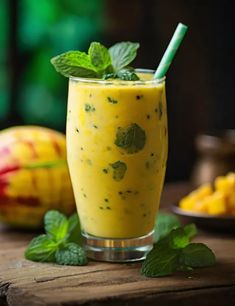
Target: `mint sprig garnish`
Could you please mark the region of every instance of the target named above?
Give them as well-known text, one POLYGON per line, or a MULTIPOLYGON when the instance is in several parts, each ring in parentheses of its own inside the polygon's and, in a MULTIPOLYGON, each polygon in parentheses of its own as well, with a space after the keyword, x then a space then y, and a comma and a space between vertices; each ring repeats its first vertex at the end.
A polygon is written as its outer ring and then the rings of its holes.
POLYGON ((117 43, 108 49, 104 46, 98 42, 92 42, 89 48, 87 53, 79 51, 69 51, 54 57, 51 60, 51 62, 57 71, 63 75, 67 77, 97 78, 106 79, 113 78, 117 78, 128 81, 134 81, 139 79, 135 73, 133 68, 128 65, 135 59, 137 54, 137 50, 139 47, 139 43, 125 42, 117 43))
POLYGON ((88 55, 93 66, 94 66, 96 70, 102 73, 103 72, 107 70, 107 68, 111 66, 111 58, 109 52, 106 47, 101 44, 97 42, 93 42, 90 46, 88 51, 88 55))
POLYGON ((101 76, 91 62, 90 56, 83 52, 77 51, 69 51, 51 59, 51 62, 57 71, 66 77, 70 77, 71 76, 75 77, 94 78, 98 78, 101 76))
POLYGON ((47 212, 44 218, 44 225, 46 234, 43 234, 33 239, 28 246, 25 252, 25 258, 29 260, 41 262, 55 262, 59 264, 68 265, 85 265, 87 262, 86 255, 84 249, 80 246, 81 242, 81 233, 79 220, 77 214, 72 215, 70 218, 65 217, 64 215, 57 211, 52 210, 47 212))
POLYGON ((154 244, 153 248, 148 254, 142 266, 141 273, 148 277, 158 277, 170 275, 174 274, 177 271, 189 271, 193 269, 193 268, 206 267, 214 265, 216 261, 214 253, 205 244, 199 243, 190 243, 190 240, 196 235, 195 225, 189 225, 183 228, 181 227, 174 229, 167 235, 154 244))
POLYGON ((157 242, 164 237, 170 233, 172 229, 175 229, 181 226, 179 219, 175 215, 167 213, 159 212, 156 220, 154 234, 154 242, 157 242))
POLYGON ((112 63, 114 70, 115 71, 119 71, 125 67, 127 67, 135 58, 137 54, 137 50, 139 47, 140 46, 139 43, 125 42, 119 42, 121 43, 117 43, 108 49, 111 57, 112 63))
POLYGON ((55 254, 56 262, 57 263, 61 265, 85 265, 87 264, 87 260, 85 252, 83 248, 77 244, 75 243, 68 243, 62 248, 57 250, 55 254))

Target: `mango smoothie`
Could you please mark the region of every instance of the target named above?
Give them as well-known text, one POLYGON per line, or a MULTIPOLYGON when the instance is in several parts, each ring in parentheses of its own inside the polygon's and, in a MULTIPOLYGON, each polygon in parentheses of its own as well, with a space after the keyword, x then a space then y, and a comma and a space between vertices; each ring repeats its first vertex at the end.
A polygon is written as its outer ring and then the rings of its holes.
POLYGON ((67 122, 67 151, 69 168, 82 230, 92 236, 108 238, 132 238, 144 236, 153 231, 161 194, 165 173, 168 147, 167 128, 167 117, 164 79, 160 80, 153 80, 153 74, 147 71, 138 74, 140 81, 100 80, 70 78, 69 87, 67 122))

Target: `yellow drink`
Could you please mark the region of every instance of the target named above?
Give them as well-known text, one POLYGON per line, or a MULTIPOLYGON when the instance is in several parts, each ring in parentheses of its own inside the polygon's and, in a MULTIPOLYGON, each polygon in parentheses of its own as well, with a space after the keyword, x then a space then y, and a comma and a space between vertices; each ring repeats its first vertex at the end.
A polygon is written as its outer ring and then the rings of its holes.
POLYGON ((167 120, 165 90, 165 80, 152 80, 153 75, 149 73, 139 73, 141 81, 102 80, 70 79, 69 88, 67 124, 67 143, 68 163, 78 211, 83 231, 88 234, 99 238, 118 239, 136 238, 152 234, 161 194, 165 174, 167 155, 167 120))

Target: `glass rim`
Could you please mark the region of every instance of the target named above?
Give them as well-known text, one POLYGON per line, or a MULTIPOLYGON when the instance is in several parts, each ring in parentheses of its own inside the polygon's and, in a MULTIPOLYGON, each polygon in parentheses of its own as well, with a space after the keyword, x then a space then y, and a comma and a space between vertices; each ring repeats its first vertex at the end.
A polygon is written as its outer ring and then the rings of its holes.
MULTIPOLYGON (((100 79, 88 78, 76 77, 70 76, 69 79, 69 81, 79 82, 83 83, 98 84, 102 84, 106 85, 110 84, 127 85, 133 84, 138 85, 158 84, 162 84, 165 80, 166 78, 165 76, 161 78, 154 79, 154 78, 150 80, 142 80, 130 81, 118 80, 118 82, 117 84, 117 80, 111 80, 107 79, 107 80, 100 79)), ((149 69, 137 68, 133 71, 137 72, 135 73, 151 74, 154 76, 155 71, 153 69, 149 69)))

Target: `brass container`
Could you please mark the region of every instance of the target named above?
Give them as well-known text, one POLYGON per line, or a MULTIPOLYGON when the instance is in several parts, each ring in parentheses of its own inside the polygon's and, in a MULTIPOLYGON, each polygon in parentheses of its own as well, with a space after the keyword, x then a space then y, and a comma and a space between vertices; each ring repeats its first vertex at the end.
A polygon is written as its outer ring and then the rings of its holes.
POLYGON ((191 179, 194 186, 198 186, 204 183, 213 182, 216 177, 220 175, 224 175, 230 172, 235 171, 235 130, 226 130, 219 134, 209 135, 203 134, 196 136, 195 143, 199 158, 196 162, 192 172, 191 179))

